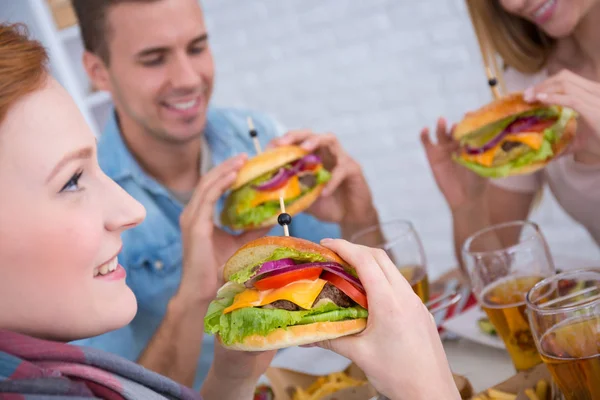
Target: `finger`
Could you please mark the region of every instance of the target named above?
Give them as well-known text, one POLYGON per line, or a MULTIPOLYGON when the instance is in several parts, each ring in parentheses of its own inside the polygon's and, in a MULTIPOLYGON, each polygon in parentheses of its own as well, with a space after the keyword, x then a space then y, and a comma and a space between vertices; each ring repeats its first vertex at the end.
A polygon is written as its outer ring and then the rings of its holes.
POLYGON ((331 133, 321 134, 320 135, 314 134, 310 136, 299 145, 309 152, 312 152, 320 148, 326 148, 336 155, 338 155, 342 150, 341 146, 337 138, 334 134, 331 133))
POLYGON ((334 193, 346 178, 348 175, 348 171, 347 167, 341 165, 337 165, 331 172, 331 177, 329 181, 326 185, 322 192, 322 196, 326 197, 334 193))
POLYGON ((451 138, 448 133, 447 124, 446 120, 443 118, 439 118, 437 124, 436 130, 436 134, 437 142, 441 144, 445 144, 451 141, 451 138))
POLYGON ((271 229, 269 226, 268 228, 264 228, 252 230, 250 230, 239 235, 239 238, 242 243, 243 244, 259 238, 265 236, 271 229))
POLYGON ((583 114, 581 109, 581 100, 577 97, 569 94, 551 93, 539 93, 536 98, 541 102, 548 105, 559 105, 565 107, 572 108, 579 112, 583 114))
POLYGON ((204 231, 205 228, 208 233, 208 229, 212 229, 214 215, 216 204, 219 199, 235 181, 237 174, 237 172, 232 171, 221 179, 214 182, 211 186, 207 188, 202 197, 201 197, 194 214, 192 214, 193 224, 195 226, 195 230, 199 228, 200 233, 204 231))
POLYGON ((379 265, 384 273, 388 281, 392 284, 394 292, 402 293, 403 292, 413 292, 412 288, 409 283, 400 272, 396 266, 391 260, 387 253, 382 249, 376 249, 372 248, 371 251, 376 261, 379 265))
POLYGON ((434 145, 431 141, 429 128, 423 128, 420 133, 420 137, 422 145, 427 149, 434 145))
POLYGON ((390 284, 381 268, 377 263, 370 251, 370 248, 350 243, 342 239, 327 239, 320 242, 323 246, 327 247, 336 253, 349 264, 354 267, 363 286, 366 292, 369 304, 376 304, 385 303, 385 301, 393 296, 393 292, 390 284))
POLYGON ((240 154, 227 160, 211 170, 207 174, 202 176, 192 195, 191 199, 186 207, 186 211, 192 214, 196 214, 198 206, 202 202, 202 198, 207 187, 213 186, 215 182, 221 181, 224 177, 233 172, 237 172, 244 164, 247 159, 247 154, 240 154))
POLYGON ((349 359, 353 359, 359 358, 357 355, 362 349, 360 341, 356 340, 356 338, 352 336, 346 336, 335 339, 327 340, 315 343, 313 344, 317 347, 332 351, 336 353, 349 359))
POLYGON ((303 130, 293 130, 288 132, 283 136, 272 141, 276 146, 282 146, 287 145, 298 144, 306 140, 309 136, 315 135, 313 131, 305 129, 303 130))

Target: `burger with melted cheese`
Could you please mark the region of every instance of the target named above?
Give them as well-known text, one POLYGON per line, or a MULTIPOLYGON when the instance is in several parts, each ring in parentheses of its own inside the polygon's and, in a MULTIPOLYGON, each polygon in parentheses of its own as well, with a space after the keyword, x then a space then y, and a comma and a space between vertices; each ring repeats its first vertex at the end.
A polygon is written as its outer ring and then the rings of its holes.
POLYGON ((257 239, 240 248, 227 262, 224 269, 225 284, 219 289, 216 299, 211 303, 204 321, 206 333, 218 335, 222 344, 227 348, 248 351, 262 351, 306 344, 357 333, 365 329, 368 312, 367 298, 363 287, 352 267, 331 250, 309 241, 293 237, 270 236, 257 239))
POLYGON ((271 226, 276 224, 280 207, 279 200, 282 193, 286 207, 286 212, 292 216, 305 210, 318 198, 324 186, 329 180, 331 175, 323 166, 318 156, 309 153, 299 146, 282 146, 265 151, 249 160, 240 170, 228 196, 221 214, 221 221, 223 225, 238 230, 244 230, 271 226))
POLYGON ((464 118, 454 129, 452 137, 460 143, 460 149, 454 160, 484 177, 496 178, 531 173, 543 167, 565 150, 574 137, 577 125, 575 111, 569 108, 558 106, 550 106, 539 103, 528 103, 523 100, 522 93, 513 93, 495 101, 476 111, 466 114, 464 118))

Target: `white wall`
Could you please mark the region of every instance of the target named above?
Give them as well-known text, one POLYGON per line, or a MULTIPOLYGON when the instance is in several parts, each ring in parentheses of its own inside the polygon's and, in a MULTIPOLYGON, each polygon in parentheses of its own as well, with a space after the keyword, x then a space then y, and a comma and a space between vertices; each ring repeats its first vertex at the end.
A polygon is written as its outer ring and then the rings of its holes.
MULTIPOLYGON (((363 165, 383 218, 407 218, 414 222, 423 239, 433 277, 455 265, 451 237, 451 228, 448 210, 433 181, 418 139, 418 133, 425 124, 431 127, 440 114, 455 122, 466 111, 490 100, 475 38, 462 0, 203 0, 217 65, 217 82, 214 104, 249 107, 269 112, 290 128, 311 128, 317 131, 334 131, 352 155, 363 165)), ((549 193, 532 219, 540 223, 555 255, 600 259, 599 250, 582 228, 574 224, 555 203, 549 193)), ((1 20, 32 22, 31 11, 24 0, 0 0, 1 20)), ((81 49, 71 43, 68 48, 70 62, 76 63, 81 49)), ((105 117, 105 106, 102 102, 97 114, 105 117)), ((39 30, 32 26, 33 35, 39 35, 39 30)))
MULTIPOLYGON (((490 97, 470 22, 462 0, 203 0, 217 65, 216 105, 249 107, 271 112, 290 128, 303 127, 335 132, 349 151, 362 163, 383 218, 408 218, 415 223, 423 239, 433 276, 454 265, 449 214, 446 206, 434 183, 418 139, 418 133, 424 125, 432 127, 439 114, 456 121, 467 110, 488 101, 490 97)), ((548 193, 533 219, 540 223, 555 254, 600 259, 598 249, 584 230, 569 220, 548 193)))

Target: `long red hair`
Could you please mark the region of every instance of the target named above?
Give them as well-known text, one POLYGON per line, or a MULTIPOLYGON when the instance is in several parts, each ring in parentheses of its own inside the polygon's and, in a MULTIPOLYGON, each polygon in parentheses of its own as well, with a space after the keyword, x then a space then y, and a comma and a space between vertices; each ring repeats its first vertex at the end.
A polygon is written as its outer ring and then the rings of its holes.
POLYGON ((10 108, 23 97, 41 87, 44 83, 48 74, 47 66, 48 56, 43 46, 39 42, 29 38, 27 28, 21 24, 0 24, 0 124, 3 120, 10 108))

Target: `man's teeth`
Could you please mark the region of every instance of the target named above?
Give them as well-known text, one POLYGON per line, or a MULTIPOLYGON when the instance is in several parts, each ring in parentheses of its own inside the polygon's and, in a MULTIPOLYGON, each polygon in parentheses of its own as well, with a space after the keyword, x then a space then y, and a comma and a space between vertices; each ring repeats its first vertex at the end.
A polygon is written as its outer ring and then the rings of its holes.
POLYGON ((556 0, 548 0, 545 4, 540 7, 534 14, 536 18, 539 17, 540 17, 551 8, 555 4, 556 0))
POLYGON ((187 102, 177 103, 169 103, 169 106, 178 110, 187 110, 191 108, 197 103, 197 99, 194 99, 187 102))
POLYGON ((100 275, 105 275, 116 270, 118 266, 118 259, 116 256, 114 259, 107 263, 101 266, 94 269, 94 277, 100 275))

